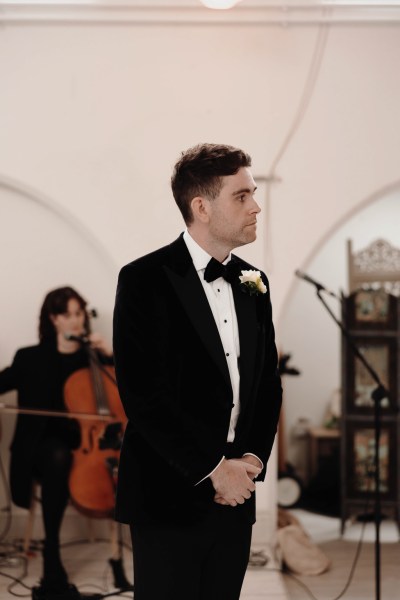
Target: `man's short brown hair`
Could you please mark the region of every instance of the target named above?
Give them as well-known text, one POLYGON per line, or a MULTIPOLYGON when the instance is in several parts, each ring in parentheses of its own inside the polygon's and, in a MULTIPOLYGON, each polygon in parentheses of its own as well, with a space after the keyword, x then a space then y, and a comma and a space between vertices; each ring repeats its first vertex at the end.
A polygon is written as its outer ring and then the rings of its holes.
POLYGON ((222 177, 236 174, 241 167, 251 167, 251 157, 240 149, 227 145, 203 143, 195 146, 183 152, 175 166, 171 179, 171 186, 175 200, 187 225, 193 221, 193 216, 191 208, 191 201, 197 196, 205 196, 212 199, 218 196, 222 186, 222 177))

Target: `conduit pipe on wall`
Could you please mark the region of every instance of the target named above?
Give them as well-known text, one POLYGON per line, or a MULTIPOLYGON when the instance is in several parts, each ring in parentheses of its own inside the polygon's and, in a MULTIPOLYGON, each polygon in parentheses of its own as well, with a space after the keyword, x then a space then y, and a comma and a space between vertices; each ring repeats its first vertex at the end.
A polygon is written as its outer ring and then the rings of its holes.
POLYGON ((289 6, 281 1, 272 4, 247 6, 243 1, 231 10, 208 10, 205 6, 190 4, 185 5, 136 2, 132 0, 126 0, 117 5, 107 0, 98 4, 83 0, 77 4, 66 0, 61 3, 11 2, 2 2, 0 8, 0 23, 17 25, 38 24, 60 22, 65 24, 110 25, 132 26, 145 25, 231 25, 258 26, 263 25, 304 26, 320 24, 340 25, 375 24, 400 24, 400 4, 387 3, 379 5, 364 4, 337 4, 333 2, 292 4, 289 6), (324 10, 329 7, 329 11, 324 10))

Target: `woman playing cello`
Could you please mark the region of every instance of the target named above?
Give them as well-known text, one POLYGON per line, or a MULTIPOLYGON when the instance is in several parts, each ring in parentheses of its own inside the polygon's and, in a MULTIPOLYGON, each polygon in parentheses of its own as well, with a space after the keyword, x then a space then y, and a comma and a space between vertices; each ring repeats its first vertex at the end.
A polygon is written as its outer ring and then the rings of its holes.
MULTIPOLYGON (((69 497, 68 480, 72 462, 72 451, 80 446, 80 424, 72 418, 48 416, 33 416, 20 413, 18 417, 13 440, 11 445, 10 482, 12 498, 16 505, 27 508, 31 505, 33 481, 38 481, 41 487, 41 497, 43 521, 45 536, 43 550, 43 574, 39 586, 33 588, 33 598, 39 600, 80 600, 82 596, 74 585, 70 583, 61 559, 59 533, 69 497)), ((0 373, 0 394, 15 389, 18 393, 18 408, 65 412, 63 392, 64 383, 73 373, 88 366, 88 354, 79 340, 79 336, 85 336, 102 364, 112 364, 112 350, 99 334, 89 332, 89 320, 85 300, 72 287, 62 287, 48 293, 41 308, 39 323, 39 344, 18 350, 11 365, 0 373)))

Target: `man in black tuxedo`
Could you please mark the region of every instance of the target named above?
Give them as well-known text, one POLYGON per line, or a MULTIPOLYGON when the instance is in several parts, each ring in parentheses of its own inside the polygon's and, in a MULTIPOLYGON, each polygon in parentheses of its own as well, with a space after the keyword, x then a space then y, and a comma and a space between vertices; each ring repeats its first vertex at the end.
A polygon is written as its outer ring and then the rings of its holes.
POLYGON ((114 316, 114 345, 116 372, 121 397, 128 419, 120 457, 116 507, 116 519, 130 524, 133 544, 135 600, 238 600, 249 557, 252 525, 255 520, 255 479, 263 480, 277 427, 282 392, 279 377, 267 277, 230 252, 235 248, 255 241, 257 216, 260 209, 254 198, 256 186, 250 171, 251 158, 240 149, 217 144, 201 144, 183 153, 172 175, 172 191, 188 229, 174 242, 125 266, 120 272, 114 316))

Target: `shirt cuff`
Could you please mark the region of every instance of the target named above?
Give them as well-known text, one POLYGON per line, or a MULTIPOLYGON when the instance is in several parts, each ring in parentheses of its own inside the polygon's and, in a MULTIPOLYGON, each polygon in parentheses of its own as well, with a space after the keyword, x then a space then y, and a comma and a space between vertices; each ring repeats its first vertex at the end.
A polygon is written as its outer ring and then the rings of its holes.
POLYGON ((258 456, 252 453, 248 452, 242 455, 244 456, 242 457, 247 456, 252 456, 256 458, 260 463, 261 465, 261 469, 264 469, 264 464, 258 456))
POLYGON ((213 470, 207 475, 195 484, 195 487, 205 480, 206 479, 210 477, 214 472, 221 464, 225 458, 225 456, 223 456, 219 462, 213 470))

